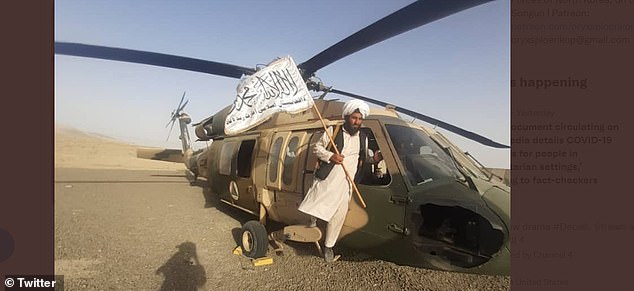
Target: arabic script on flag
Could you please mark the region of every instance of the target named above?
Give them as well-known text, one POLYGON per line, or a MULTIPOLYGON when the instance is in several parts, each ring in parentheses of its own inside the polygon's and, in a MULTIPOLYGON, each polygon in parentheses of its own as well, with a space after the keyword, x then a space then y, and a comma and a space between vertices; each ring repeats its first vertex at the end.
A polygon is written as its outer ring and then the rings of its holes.
POLYGON ((267 120, 273 115, 279 112, 298 113, 311 108, 313 101, 304 81, 292 58, 288 56, 274 61, 262 69, 242 80, 237 89, 237 96, 232 108, 226 118, 224 132, 229 135, 239 133, 252 128, 267 120))

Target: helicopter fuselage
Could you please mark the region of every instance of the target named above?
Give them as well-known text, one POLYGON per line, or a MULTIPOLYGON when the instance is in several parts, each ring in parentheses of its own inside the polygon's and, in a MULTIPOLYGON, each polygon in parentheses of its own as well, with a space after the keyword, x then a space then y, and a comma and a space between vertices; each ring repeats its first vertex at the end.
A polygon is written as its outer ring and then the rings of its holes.
MULTIPOLYGON (((470 175, 455 162, 450 154, 417 125, 405 122, 392 111, 374 109, 364 121, 362 129, 368 135, 368 152, 382 151, 383 160, 378 163, 364 163, 358 169, 356 184, 367 206, 363 208, 355 196, 351 199, 348 213, 339 240, 342 245, 366 251, 380 258, 408 265, 455 271, 490 274, 510 274, 510 247, 509 236, 510 214, 510 187, 470 175)), ((313 146, 324 130, 320 121, 315 119, 311 111, 289 117, 282 113, 253 130, 235 136, 215 136, 210 146, 198 156, 198 175, 207 178, 211 192, 223 202, 259 217, 262 222, 264 217, 288 225, 308 224, 309 217, 297 209, 312 183, 317 159, 312 152, 313 146)), ((341 102, 321 101, 316 104, 328 117, 328 125, 342 124, 341 117, 336 115, 341 102)))

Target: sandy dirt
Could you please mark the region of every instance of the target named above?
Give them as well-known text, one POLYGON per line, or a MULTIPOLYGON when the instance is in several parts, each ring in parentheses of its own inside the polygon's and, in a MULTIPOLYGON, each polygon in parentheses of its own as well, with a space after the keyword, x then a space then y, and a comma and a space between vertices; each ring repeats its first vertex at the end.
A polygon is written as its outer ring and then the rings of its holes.
POLYGON ((340 261, 328 264, 318 257, 315 246, 290 242, 283 257, 269 252, 274 264, 254 267, 248 258, 232 254, 241 225, 254 217, 218 202, 206 190, 205 183, 200 182, 192 187, 185 178, 182 165, 136 158, 134 147, 117 141, 64 128, 56 133, 55 206, 55 267, 57 275, 65 275, 65 290, 248 290, 252 289, 277 290, 510 290, 510 276, 488 276, 445 272, 402 266, 376 259, 354 250, 336 247, 335 251, 343 255, 340 261))
POLYGON ((55 168, 80 168, 103 169, 154 170, 185 170, 184 164, 160 161, 141 159, 136 157, 136 146, 130 145, 105 136, 83 132, 66 126, 57 125, 55 129, 55 168))

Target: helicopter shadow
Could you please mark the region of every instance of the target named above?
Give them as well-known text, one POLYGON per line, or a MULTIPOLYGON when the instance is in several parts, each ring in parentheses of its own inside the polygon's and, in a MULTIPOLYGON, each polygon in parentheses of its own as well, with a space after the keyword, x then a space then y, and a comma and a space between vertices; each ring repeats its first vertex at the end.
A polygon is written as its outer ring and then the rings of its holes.
MULTIPOLYGON (((189 184, 201 188, 205 202, 205 208, 215 208, 225 214, 239 222, 242 226, 246 221, 257 219, 252 215, 221 202, 219 197, 213 193, 205 180, 197 179, 189 184)), ((322 255, 313 243, 309 243, 287 240, 282 243, 283 252, 274 252, 276 246, 270 241, 268 254, 279 256, 312 256, 321 257, 322 255)), ((338 260, 345 261, 374 261, 381 260, 368 254, 343 246, 337 245, 333 248, 336 254, 340 254, 343 256, 338 260)), ((268 234, 283 229, 286 225, 268 219, 265 227, 268 234)), ((242 227, 236 227, 231 230, 231 234, 237 246, 241 246, 242 232, 242 227)), ((324 234, 326 227, 326 223, 322 221, 318 221, 318 226, 324 234)), ((319 243, 323 249, 323 237, 319 243)))
POLYGON ((198 178, 193 181, 190 180, 190 186, 192 186, 200 188, 203 194, 203 198, 205 199, 205 203, 204 207, 207 208, 216 208, 220 209, 223 206, 218 196, 213 193, 206 180, 200 179, 199 180, 198 178))
POLYGON ((343 246, 336 246, 333 248, 335 253, 341 255, 339 261, 348 262, 375 262, 382 261, 381 259, 374 256, 366 252, 358 250, 347 248, 343 246))
POLYGON ((199 263, 196 249, 196 245, 193 243, 188 241, 180 244, 175 247, 179 250, 171 256, 167 261, 154 272, 158 275, 162 273, 164 280, 159 289, 160 291, 173 290, 196 290, 206 284, 206 272, 204 266, 199 263))
POLYGON ((186 178, 186 175, 174 174, 153 174, 149 176, 156 177, 171 177, 182 178, 186 178))
POLYGON ((211 189, 208 185, 206 180, 198 179, 190 183, 190 185, 201 188, 204 200, 204 208, 215 208, 225 214, 234 219, 242 224, 246 223, 247 221, 257 219, 254 216, 239 209, 229 206, 222 202, 218 196, 211 189))
MULTIPOLYGON (((290 241, 284 241, 284 252, 274 253, 279 256, 284 256, 292 250, 293 255, 298 256, 321 257, 322 255, 313 243, 309 243, 290 241)), ((323 249, 323 242, 320 242, 320 243, 323 249)))
MULTIPOLYGON (((202 179, 198 179, 191 182, 191 185, 201 188, 205 202, 205 208, 215 208, 223 213, 234 219, 243 225, 248 221, 258 219, 250 214, 221 202, 219 197, 210 188, 207 181, 202 179)), ((311 244, 288 241, 284 242, 287 247, 283 248, 285 252, 291 251, 296 255, 319 255, 319 253, 313 244, 311 244)), ((268 234, 283 229, 285 225, 268 219, 265 227, 268 234)), ((242 227, 236 227, 231 230, 231 234, 237 246, 241 246, 242 234, 242 227)), ((274 245, 269 245, 269 252, 274 249, 274 245)))
MULTIPOLYGON (((274 244, 273 249, 269 247, 269 254, 274 254, 277 256, 297 256, 314 257, 323 260, 323 255, 315 245, 314 243, 299 242, 287 240, 283 242, 283 252, 271 252, 276 249, 274 244)), ((338 244, 333 247, 334 255, 342 255, 337 261, 354 262, 368 262, 381 261, 381 259, 363 251, 352 249, 338 244)), ((324 243, 322 238, 319 242, 323 253, 324 243)))

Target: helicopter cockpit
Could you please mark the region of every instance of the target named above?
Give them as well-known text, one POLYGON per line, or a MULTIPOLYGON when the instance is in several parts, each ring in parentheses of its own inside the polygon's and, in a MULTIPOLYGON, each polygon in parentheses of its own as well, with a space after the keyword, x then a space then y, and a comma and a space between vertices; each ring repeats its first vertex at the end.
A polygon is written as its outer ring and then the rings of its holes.
POLYGON ((407 126, 387 124, 386 128, 396 153, 404 168, 405 175, 410 183, 415 186, 425 184, 441 178, 452 177, 460 180, 464 179, 450 157, 432 140, 422 131, 407 126))

